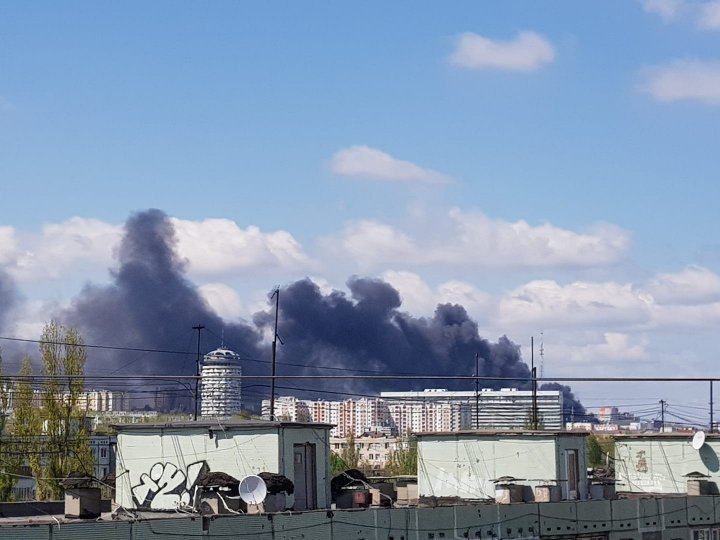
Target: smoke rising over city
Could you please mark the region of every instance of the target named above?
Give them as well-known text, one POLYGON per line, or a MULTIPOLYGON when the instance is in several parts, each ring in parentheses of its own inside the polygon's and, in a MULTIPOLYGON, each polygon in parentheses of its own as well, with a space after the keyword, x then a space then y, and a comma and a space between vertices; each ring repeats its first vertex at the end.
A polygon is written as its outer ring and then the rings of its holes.
POLYGON ((12 309, 17 299, 17 293, 15 285, 13 281, 7 273, 0 269, 0 331, 4 331, 7 327, 11 314, 12 309))
MULTIPOLYGON (((494 343, 480 337, 478 326, 461 305, 438 305, 432 317, 415 317, 403 311, 399 292, 382 280, 354 276, 347 281, 348 293, 336 291, 325 294, 308 277, 281 287, 279 319, 278 374, 427 375, 428 380, 344 381, 278 381, 278 393, 301 395, 311 391, 325 391, 374 394, 381 390, 402 390, 435 387, 473 390, 474 381, 434 381, 431 376, 444 375, 473 376, 476 369, 475 355, 479 354, 479 375, 485 377, 514 378, 518 381, 482 381, 482 387, 529 387, 530 370, 521 358, 520 347, 504 336, 494 343)), ((161 210, 146 210, 129 217, 117 255, 117 268, 111 271, 110 285, 86 285, 66 311, 55 316, 61 323, 78 327, 86 343, 114 347, 118 349, 92 349, 86 368, 86 375, 194 375, 197 333, 191 328, 201 323, 206 329, 201 337, 202 353, 219 346, 221 334, 225 345, 242 355, 245 375, 269 375, 270 347, 266 336, 272 336, 275 316, 274 302, 268 294, 268 309, 255 314, 251 322, 227 323, 201 297, 196 286, 185 277, 186 263, 177 256, 175 233, 171 222, 161 210), (178 354, 121 350, 131 348, 174 351, 178 354)), ((0 298, 13 299, 13 287, 0 275, 0 298)), ((579 414, 582 406, 574 399, 569 387, 559 387, 570 401, 567 406, 579 414)), ((190 388, 164 403, 173 407, 187 401, 190 388)), ((248 383, 256 388, 245 395, 249 398, 267 394, 266 384, 248 383)), ((0 311, 0 326, 7 310, 0 311)), ((332 400, 338 396, 322 395, 332 400)))

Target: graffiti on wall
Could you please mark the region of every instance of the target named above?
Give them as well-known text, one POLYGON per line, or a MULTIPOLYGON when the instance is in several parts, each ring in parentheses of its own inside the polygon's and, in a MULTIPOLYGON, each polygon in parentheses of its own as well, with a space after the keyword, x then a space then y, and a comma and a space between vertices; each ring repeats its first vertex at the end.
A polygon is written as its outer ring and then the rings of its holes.
POLYGON ((201 473, 209 471, 209 467, 205 461, 198 461, 187 466, 184 471, 171 462, 155 463, 147 473, 142 473, 138 484, 132 488, 132 495, 138 509, 164 510, 173 509, 191 504, 193 495, 192 490, 201 473))

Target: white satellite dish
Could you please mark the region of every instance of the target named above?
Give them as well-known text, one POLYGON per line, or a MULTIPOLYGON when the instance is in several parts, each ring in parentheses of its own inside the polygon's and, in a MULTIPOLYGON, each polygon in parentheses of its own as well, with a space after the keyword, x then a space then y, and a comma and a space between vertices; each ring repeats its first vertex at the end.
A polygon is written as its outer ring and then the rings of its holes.
POLYGON ((702 431, 697 431, 694 435, 692 439, 692 447, 696 450, 700 450, 704 444, 706 439, 706 434, 702 431))
POLYGON ((242 479, 239 486, 239 496, 246 504, 254 504, 256 505, 262 503, 267 495, 267 488, 263 479, 256 475, 249 475, 242 479))

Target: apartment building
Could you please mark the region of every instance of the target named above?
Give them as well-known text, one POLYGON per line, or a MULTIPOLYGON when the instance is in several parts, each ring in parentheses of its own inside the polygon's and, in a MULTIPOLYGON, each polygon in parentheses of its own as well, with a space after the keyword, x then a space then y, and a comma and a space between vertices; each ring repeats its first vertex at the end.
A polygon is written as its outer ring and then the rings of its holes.
MULTIPOLYGON (((527 429, 533 405, 533 392, 508 388, 500 390, 483 389, 480 393, 439 389, 430 389, 413 392, 381 392, 380 397, 352 399, 342 401, 304 400, 289 396, 279 397, 275 400, 275 417, 281 420, 303 422, 321 422, 335 425, 330 436, 344 438, 352 434, 356 437, 368 432, 375 432, 398 435, 409 432, 454 431, 473 429, 527 429)), ((560 391, 538 391, 535 397, 541 429, 559 431, 563 429, 563 397, 560 391)), ((269 399, 262 402, 262 417, 269 418, 269 399)))

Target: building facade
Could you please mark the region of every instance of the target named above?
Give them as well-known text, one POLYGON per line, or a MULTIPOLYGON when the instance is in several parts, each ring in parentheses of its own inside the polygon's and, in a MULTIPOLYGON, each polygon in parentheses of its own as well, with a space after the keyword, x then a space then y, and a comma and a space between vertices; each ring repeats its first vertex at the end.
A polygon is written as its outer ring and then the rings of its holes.
MULTIPOLYGON (((371 434, 369 433, 358 437, 354 437, 355 450, 358 456, 358 465, 367 471, 382 471, 388 464, 392 453, 398 451, 404 443, 402 439, 397 437, 389 437, 376 433, 371 434)), ((352 440, 348 438, 330 437, 330 447, 332 452, 341 457, 348 450, 352 440)))
POLYGON ((200 415, 206 417, 231 416, 240 414, 242 405, 241 396, 241 382, 242 369, 240 363, 240 357, 234 352, 222 347, 206 354, 203 359, 200 375, 201 390, 200 394, 201 400, 200 415))
POLYGON ((214 420, 169 424, 142 424, 117 426, 117 475, 115 501, 124 508, 133 509, 176 511, 193 504, 196 489, 205 474, 224 473, 240 481, 246 476, 266 472, 280 474, 290 479, 294 485, 294 492, 290 497, 289 506, 299 510, 330 507, 329 448, 329 425, 255 421, 235 422, 220 422, 214 420))
MULTIPOLYGON (((511 430, 528 429, 533 407, 533 392, 529 390, 520 390, 512 388, 505 388, 500 390, 482 389, 477 393, 473 391, 450 391, 442 389, 430 389, 414 392, 381 392, 379 396, 389 404, 393 403, 406 405, 430 405, 437 411, 442 405, 451 406, 445 409, 444 419, 426 429, 412 429, 412 431, 453 431, 469 429, 511 430), (449 424, 453 426, 448 429, 439 426, 449 424)), ((561 391, 551 390, 541 390, 536 392, 535 397, 540 425, 540 429, 551 431, 560 431, 564 429, 563 416, 563 397, 561 391)))
POLYGON ((489 431, 465 431, 452 433, 418 433, 418 491, 421 497, 456 497, 468 499, 494 499, 496 487, 501 479, 505 478, 512 482, 516 482, 523 488, 523 500, 535 501, 533 488, 542 485, 552 485, 558 487, 561 500, 586 500, 588 493, 587 465, 585 433, 575 432, 521 431, 494 432, 489 431))
MULTIPOLYGON (((378 432, 396 436, 408 433, 436 431, 444 432, 474 429, 508 430, 528 429, 533 405, 533 396, 531 391, 511 389, 493 390, 483 389, 477 394, 473 391, 451 391, 440 389, 430 389, 416 392, 381 392, 379 398, 363 398, 340 401, 304 400, 289 396, 275 399, 275 417, 283 420, 305 422, 325 422, 335 425, 331 436, 344 438, 352 434, 357 437, 368 432, 378 432)), ((560 391, 537 391, 536 398, 541 430, 558 431, 563 430, 563 397, 560 391)), ((269 400, 263 400, 263 418, 269 418, 269 400)))

